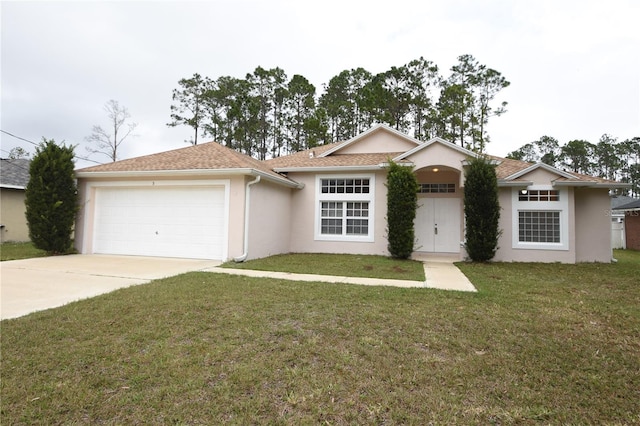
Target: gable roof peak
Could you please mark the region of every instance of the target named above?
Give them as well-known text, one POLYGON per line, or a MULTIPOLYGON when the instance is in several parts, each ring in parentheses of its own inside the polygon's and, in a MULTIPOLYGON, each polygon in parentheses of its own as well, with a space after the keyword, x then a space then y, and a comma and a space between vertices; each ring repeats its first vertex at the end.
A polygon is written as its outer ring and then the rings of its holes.
POLYGON ((472 157, 477 157, 485 154, 479 154, 457 145, 442 138, 438 137, 434 137, 425 142, 418 142, 418 146, 417 146, 410 150, 405 152, 398 156, 392 159, 395 161, 399 161, 405 159, 413 154, 422 150, 436 143, 438 143, 455 150, 467 156, 472 157))
POLYGON ((422 142, 410 136, 383 123, 377 123, 370 127, 370 128, 348 140, 341 143, 331 149, 326 151, 319 155, 319 157, 324 157, 329 156, 334 153, 365 138, 370 135, 380 131, 385 131, 399 137, 416 145, 420 145, 422 142))

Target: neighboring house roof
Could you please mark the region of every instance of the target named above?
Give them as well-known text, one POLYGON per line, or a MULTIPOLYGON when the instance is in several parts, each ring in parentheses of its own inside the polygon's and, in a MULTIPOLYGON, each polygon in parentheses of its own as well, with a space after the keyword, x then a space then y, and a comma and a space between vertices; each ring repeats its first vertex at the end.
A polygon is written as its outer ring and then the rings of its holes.
POLYGON ((638 200, 638 199, 624 195, 617 195, 611 197, 611 207, 612 209, 616 209, 619 207, 624 205, 638 200))
MULTIPOLYGON (((214 174, 243 174, 260 175, 277 182, 291 186, 299 186, 296 182, 287 178, 285 174, 290 172, 375 170, 384 167, 391 158, 397 162, 411 164, 409 158, 412 154, 435 144, 440 144, 470 157, 479 155, 440 138, 433 138, 425 142, 415 139, 385 125, 377 125, 349 140, 315 147, 289 155, 261 161, 248 156, 214 142, 207 143, 174 150, 86 168, 76 171, 79 177, 115 176, 119 174, 123 176, 164 173, 169 174, 201 173, 214 174), (363 153, 347 153, 353 150, 346 148, 377 132, 387 132, 397 136, 414 147, 403 152, 363 153)), ((541 169, 557 175, 553 182, 555 186, 579 186, 611 188, 629 186, 604 179, 561 170, 543 163, 532 163, 493 156, 488 156, 495 165, 499 186, 527 186, 532 183, 525 178, 529 173, 541 169)))
POLYGON ((640 199, 636 199, 636 200, 630 202, 619 206, 614 208, 614 210, 635 210, 640 209, 640 199))
POLYGON ((0 159, 0 187, 16 189, 23 189, 27 186, 30 176, 29 170, 30 166, 30 160, 26 159, 0 159))

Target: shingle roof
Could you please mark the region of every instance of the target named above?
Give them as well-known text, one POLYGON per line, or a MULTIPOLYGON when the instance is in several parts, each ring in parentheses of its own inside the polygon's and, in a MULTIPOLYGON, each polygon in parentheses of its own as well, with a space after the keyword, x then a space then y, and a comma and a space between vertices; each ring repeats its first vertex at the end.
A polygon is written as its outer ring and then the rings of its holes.
POLYGON ((26 159, 0 159, 0 186, 9 186, 13 187, 24 188, 27 186, 30 176, 29 170, 30 164, 30 160, 26 159))
MULTIPOLYGON (((344 167, 375 167, 403 153, 375 153, 339 154, 339 151, 325 157, 320 156, 326 152, 332 150, 344 142, 340 142, 319 146, 292 154, 263 161, 258 160, 214 142, 210 142, 170 151, 79 169, 77 173, 110 172, 178 171, 189 170, 211 170, 252 169, 281 179, 288 179, 279 173, 299 169, 318 169, 325 168, 329 170, 344 167)), ((497 163, 496 172, 499 180, 504 180, 535 165, 522 161, 491 156, 497 163)), ((615 184, 615 182, 600 178, 565 171, 554 181, 569 183, 573 182, 584 183, 615 184)))
POLYGON ((253 169, 283 179, 284 177, 274 172, 263 162, 214 142, 201 144, 159 153, 89 167, 77 170, 78 173, 97 172, 127 172, 150 171, 174 171, 197 170, 234 169, 253 169))
POLYGON ((504 179, 529 167, 533 164, 524 161, 508 159, 494 156, 489 157, 499 162, 499 163, 496 167, 496 174, 498 179, 504 179))
POLYGON ((624 204, 615 208, 615 210, 633 210, 640 209, 640 199, 636 199, 636 200, 630 202, 626 204, 624 204))
POLYGON ((314 168, 349 167, 368 166, 375 167, 402 153, 372 153, 350 154, 332 154, 323 158, 320 155, 338 146, 341 142, 338 142, 309 149, 285 156, 266 160, 265 164, 269 167, 275 170, 298 168, 314 168))
POLYGON ((616 209, 620 206, 622 206, 638 200, 638 199, 624 195, 617 195, 611 197, 611 207, 612 209, 616 209))

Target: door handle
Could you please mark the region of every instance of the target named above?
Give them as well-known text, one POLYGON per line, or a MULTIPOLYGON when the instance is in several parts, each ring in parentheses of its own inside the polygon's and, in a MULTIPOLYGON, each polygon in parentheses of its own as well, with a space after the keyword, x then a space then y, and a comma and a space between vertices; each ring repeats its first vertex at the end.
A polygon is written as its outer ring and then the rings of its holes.
POLYGON ((438 233, 437 223, 436 225, 435 223, 435 227, 434 230, 436 236, 438 233))

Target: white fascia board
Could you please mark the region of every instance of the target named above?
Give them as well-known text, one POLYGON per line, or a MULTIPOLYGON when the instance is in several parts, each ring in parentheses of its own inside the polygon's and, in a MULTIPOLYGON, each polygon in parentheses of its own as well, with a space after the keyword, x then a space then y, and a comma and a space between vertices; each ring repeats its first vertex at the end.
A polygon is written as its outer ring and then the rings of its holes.
POLYGON ((13 189, 22 190, 26 189, 26 187, 22 186, 6 184, 0 184, 0 188, 13 189))
POLYGON ((226 169, 200 169, 178 170, 135 171, 114 171, 92 172, 76 172, 76 178, 98 179, 121 178, 137 178, 160 177, 209 176, 214 177, 236 175, 261 176, 266 179, 276 183, 295 188, 300 187, 300 184, 284 177, 280 178, 276 177, 265 172, 250 168, 228 168, 226 169))
POLYGON ((345 166, 323 167, 292 167, 274 168, 273 170, 279 173, 302 172, 349 172, 354 171, 358 172, 363 171, 374 171, 383 168, 383 164, 373 166, 369 165, 365 166, 345 166))
POLYGON ((580 187, 603 188, 609 189, 624 188, 630 188, 632 185, 629 183, 617 183, 615 182, 609 183, 590 181, 555 181, 551 184, 555 187, 580 187))
POLYGON ((498 187, 527 187, 533 185, 533 181, 510 181, 498 180, 498 187))

